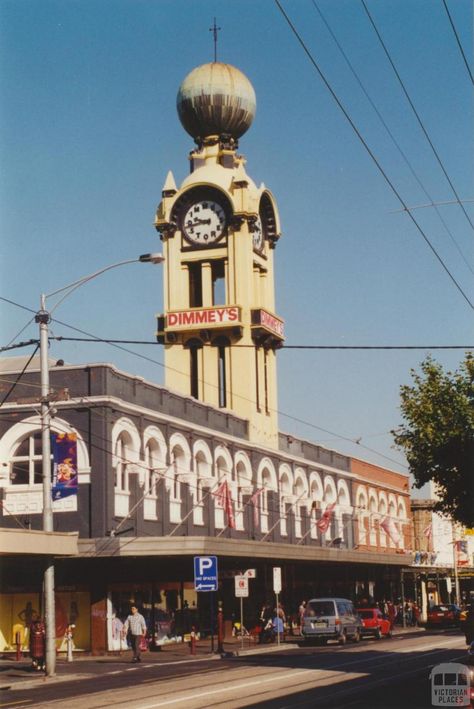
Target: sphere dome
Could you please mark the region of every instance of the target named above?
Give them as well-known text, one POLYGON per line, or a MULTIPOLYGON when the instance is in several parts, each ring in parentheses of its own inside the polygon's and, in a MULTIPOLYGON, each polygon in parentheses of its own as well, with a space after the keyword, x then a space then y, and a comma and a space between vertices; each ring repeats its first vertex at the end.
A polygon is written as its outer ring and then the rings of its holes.
POLYGON ((215 62, 199 66, 188 74, 180 86, 177 97, 177 107, 179 118, 186 132, 196 139, 203 139, 212 135, 228 135, 235 139, 240 138, 248 129, 252 123, 256 112, 256 96, 252 85, 246 76, 238 69, 228 64, 215 62))

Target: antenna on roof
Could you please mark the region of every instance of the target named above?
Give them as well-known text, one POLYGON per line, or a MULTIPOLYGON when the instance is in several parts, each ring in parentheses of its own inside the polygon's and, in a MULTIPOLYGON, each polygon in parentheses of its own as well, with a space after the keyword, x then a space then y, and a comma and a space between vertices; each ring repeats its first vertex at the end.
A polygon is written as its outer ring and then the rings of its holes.
POLYGON ((221 29, 221 27, 217 27, 216 23, 216 19, 214 16, 214 22, 213 27, 209 28, 210 29, 208 30, 213 32, 214 49, 214 63, 218 62, 217 61, 217 46, 218 34, 217 34, 221 29))

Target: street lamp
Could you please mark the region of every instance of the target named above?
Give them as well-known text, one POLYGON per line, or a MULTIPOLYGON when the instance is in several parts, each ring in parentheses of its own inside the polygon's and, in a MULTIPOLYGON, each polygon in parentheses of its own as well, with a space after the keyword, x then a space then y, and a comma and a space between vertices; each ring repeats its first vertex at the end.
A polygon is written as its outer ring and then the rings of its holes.
MULTIPOLYGON (((141 255, 137 258, 124 260, 107 266, 68 285, 47 294, 41 294, 40 301, 40 308, 34 320, 39 324, 40 342, 41 404, 42 458, 43 494, 43 531, 48 532, 53 532, 53 514, 51 490, 51 454, 50 431, 51 420, 49 394, 50 396, 48 354, 49 340, 49 331, 48 326, 51 319, 51 314, 46 308, 47 298, 66 292, 54 306, 51 312, 56 309, 65 298, 78 288, 106 271, 128 264, 140 262, 157 264, 164 261, 162 254, 155 253, 141 255)), ((56 671, 55 597, 54 564, 52 557, 48 557, 44 574, 44 593, 45 637, 46 651, 45 656, 47 676, 54 676, 56 671)))

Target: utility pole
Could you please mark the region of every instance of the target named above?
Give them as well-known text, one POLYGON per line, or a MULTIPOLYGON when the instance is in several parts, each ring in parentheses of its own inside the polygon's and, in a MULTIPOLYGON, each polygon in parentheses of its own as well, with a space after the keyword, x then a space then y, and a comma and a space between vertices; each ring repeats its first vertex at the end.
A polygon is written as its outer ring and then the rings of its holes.
MULTIPOLYGON (((48 532, 54 532, 51 487, 51 473, 50 406, 49 396, 50 392, 49 379, 48 352, 49 346, 48 327, 50 316, 46 309, 46 298, 43 293, 40 300, 40 309, 35 318, 36 322, 39 323, 40 339, 41 405, 42 455, 43 501, 43 531, 48 532)), ((46 676, 54 676, 56 672, 56 641, 55 618, 55 595, 54 562, 52 557, 47 557, 43 583, 45 627, 46 660, 46 676)))

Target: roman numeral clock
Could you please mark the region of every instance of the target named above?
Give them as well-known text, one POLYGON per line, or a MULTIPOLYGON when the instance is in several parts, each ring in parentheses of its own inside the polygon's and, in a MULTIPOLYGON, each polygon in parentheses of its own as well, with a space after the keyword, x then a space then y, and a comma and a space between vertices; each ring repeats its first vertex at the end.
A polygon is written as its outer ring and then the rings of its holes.
POLYGON ((214 406, 231 410, 249 422, 249 439, 276 447, 278 443, 276 353, 284 340, 283 321, 275 314, 274 274, 273 257, 280 231, 278 211, 273 195, 263 184, 258 188, 245 171, 245 158, 237 152, 239 139, 249 128, 255 115, 256 99, 252 84, 243 73, 231 65, 215 62, 197 67, 185 78, 178 91, 177 105, 180 122, 197 145, 190 153, 190 173, 178 188, 171 172, 167 174, 154 224, 163 242, 164 262, 164 312, 158 316, 157 338, 165 348, 166 386, 214 406))

